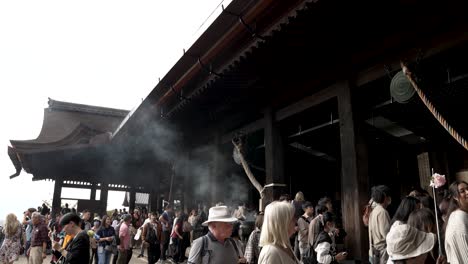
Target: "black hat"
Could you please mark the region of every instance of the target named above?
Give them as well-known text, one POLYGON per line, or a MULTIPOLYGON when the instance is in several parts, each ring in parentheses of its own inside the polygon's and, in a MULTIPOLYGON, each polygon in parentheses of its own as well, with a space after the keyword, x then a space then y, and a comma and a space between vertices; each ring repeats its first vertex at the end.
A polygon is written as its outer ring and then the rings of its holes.
POLYGON ((77 226, 80 223, 81 219, 77 214, 73 213, 67 213, 61 218, 60 223, 60 224, 62 227, 70 223, 70 222, 74 222, 77 226))

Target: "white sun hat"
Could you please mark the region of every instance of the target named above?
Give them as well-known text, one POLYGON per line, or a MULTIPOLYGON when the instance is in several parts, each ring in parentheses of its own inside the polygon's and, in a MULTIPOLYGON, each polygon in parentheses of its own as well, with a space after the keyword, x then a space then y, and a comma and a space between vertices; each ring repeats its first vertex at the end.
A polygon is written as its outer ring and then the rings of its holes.
POLYGON ((232 223, 238 221, 238 219, 233 217, 232 216, 229 210, 226 206, 214 206, 216 207, 212 207, 209 209, 208 220, 202 223, 203 226, 207 226, 209 222, 225 222, 232 223))
POLYGON ((432 250, 435 244, 436 239, 436 235, 431 233, 426 233, 406 224, 402 224, 397 221, 391 228, 386 238, 387 246, 387 251, 391 260, 402 260, 411 258, 419 256, 428 252, 432 250))

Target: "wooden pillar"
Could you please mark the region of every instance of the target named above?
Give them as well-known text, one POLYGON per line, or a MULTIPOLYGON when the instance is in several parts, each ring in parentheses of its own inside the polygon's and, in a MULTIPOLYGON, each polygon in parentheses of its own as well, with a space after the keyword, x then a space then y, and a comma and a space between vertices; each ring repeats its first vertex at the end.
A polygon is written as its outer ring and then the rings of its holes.
POLYGON ((366 204, 368 199, 367 195, 368 181, 367 153, 365 143, 357 134, 355 127, 351 94, 351 88, 349 82, 344 82, 339 86, 338 99, 338 108, 340 121, 341 161, 341 189, 342 193, 341 197, 343 221, 344 227, 347 233, 345 245, 350 255, 347 259, 352 259, 367 262, 368 242, 368 236, 361 219, 361 207, 366 204))
POLYGON ((53 199, 52 204, 52 217, 54 218, 61 210, 61 194, 63 182, 61 177, 57 177, 55 180, 54 187, 53 199))
POLYGON ((96 184, 93 184, 91 188, 90 200, 93 201, 97 200, 96 199, 96 184))
MULTIPOLYGON (((93 219, 95 214, 102 215, 102 212, 100 204, 98 205, 93 203, 93 206, 92 206, 88 208, 90 211, 92 219, 93 219)), ((96 201, 96 185, 94 184, 92 184, 90 191, 90 201, 96 201)))
POLYGON ((130 193, 129 202, 129 212, 133 212, 135 208, 136 195, 136 191, 134 187, 131 187, 130 191, 129 195, 130 193))
POLYGON ((189 160, 190 158, 189 151, 185 149, 184 154, 185 162, 183 168, 183 173, 184 183, 183 190, 184 210, 188 212, 189 214, 193 203, 193 198, 191 194, 191 189, 193 188, 189 188, 193 185, 190 182, 191 177, 189 176, 190 174, 189 165, 190 161, 189 160))
POLYGON ((168 184, 163 182, 163 177, 166 177, 167 168, 165 166, 157 180, 158 183, 156 189, 157 187, 158 192, 157 193, 157 202, 156 206, 158 213, 162 213, 164 210, 163 202, 167 196, 167 193, 168 189, 164 189, 163 185, 164 186, 167 188, 168 184))
POLYGON ((159 195, 157 191, 153 189, 150 193, 149 196, 149 212, 158 212, 158 195, 159 195))
POLYGON ((106 213, 107 213, 107 209, 108 191, 108 184, 106 183, 101 183, 100 190, 100 210, 102 215, 106 213))
POLYGON ((266 175, 266 186, 270 185, 270 187, 266 187, 265 192, 265 199, 264 203, 272 201, 279 198, 280 195, 285 191, 286 187, 281 187, 277 184, 285 184, 284 165, 283 138, 282 138, 278 123, 274 122, 274 114, 271 108, 270 108, 265 111, 265 126, 264 133, 265 153, 266 175))
POLYGON ((219 133, 216 133, 214 140, 214 150, 212 154, 211 180, 210 200, 211 200, 213 205, 219 202, 227 202, 221 193, 222 193, 221 186, 220 182, 222 181, 221 177, 223 177, 221 170, 221 166, 222 158, 220 157, 221 153, 220 146, 220 140, 221 138, 219 133))
POLYGON ((197 186, 197 182, 195 178, 192 173, 194 163, 192 155, 193 155, 193 151, 190 148, 190 146, 186 146, 187 149, 185 150, 187 161, 185 168, 185 178, 184 197, 187 209, 190 210, 197 207, 197 201, 201 198, 195 194, 198 192, 196 191, 199 186, 197 186))

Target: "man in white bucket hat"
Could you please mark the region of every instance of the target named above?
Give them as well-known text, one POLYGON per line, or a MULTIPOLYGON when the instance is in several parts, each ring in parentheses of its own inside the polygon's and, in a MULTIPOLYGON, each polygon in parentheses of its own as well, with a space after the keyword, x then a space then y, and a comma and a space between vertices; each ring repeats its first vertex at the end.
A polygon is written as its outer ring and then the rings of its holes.
POLYGON ((233 228, 233 223, 238 220, 232 216, 229 210, 226 206, 216 206, 209 209, 208 220, 201 225, 208 226, 209 230, 208 234, 193 241, 188 260, 188 264, 208 264, 221 263, 225 264, 246 263, 245 259, 241 253, 241 249, 237 248, 236 243, 230 238, 233 228))

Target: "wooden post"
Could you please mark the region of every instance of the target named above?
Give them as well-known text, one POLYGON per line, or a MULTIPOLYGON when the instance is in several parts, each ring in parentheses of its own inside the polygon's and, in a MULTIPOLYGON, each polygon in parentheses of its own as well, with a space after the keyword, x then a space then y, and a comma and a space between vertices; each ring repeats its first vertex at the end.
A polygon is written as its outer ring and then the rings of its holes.
MULTIPOLYGON (((95 203, 91 203, 94 205, 88 208, 90 210, 91 216, 93 219, 95 214, 101 215, 102 214, 101 209, 100 203, 99 205, 97 205, 95 203), (95 204, 96 206, 94 206, 95 204), (95 207, 97 206, 97 208, 95 207)), ((94 184, 93 183, 90 189, 90 201, 94 202, 95 200, 96 202, 96 185, 94 184)))
POLYGON ((130 189, 129 206, 129 211, 130 213, 134 211, 135 207, 136 195, 136 191, 134 187, 132 186, 130 189))
MULTIPOLYGON (((278 124, 274 120, 274 115, 272 109, 270 108, 265 111, 265 127, 264 131, 265 153, 266 175, 266 181, 265 185, 274 184, 285 184, 284 167, 284 163, 283 142, 278 124)), ((284 192, 284 187, 273 186, 265 188, 265 194, 264 203, 274 201, 272 200, 278 199, 282 192, 284 192)))
POLYGON ((57 177, 55 180, 54 187, 53 199, 52 204, 52 214, 53 220, 57 214, 60 213, 61 209, 61 194, 63 182, 61 177, 57 177))
POLYGON ((155 190, 154 189, 152 190, 151 191, 149 195, 150 197, 149 206, 149 211, 147 212, 158 212, 158 199, 159 193, 155 190))
POLYGON ((366 262, 368 249, 368 236, 361 219, 361 207, 366 203, 368 198, 366 192, 368 185, 367 151, 363 140, 358 136, 355 127, 350 85, 348 81, 341 83, 338 93, 338 108, 340 121, 341 161, 341 189, 342 193, 341 198, 344 229, 347 233, 345 244, 349 254, 348 259, 353 259, 366 262))
POLYGON ((96 184, 92 184, 90 198, 91 201, 95 201, 96 199, 96 184))
POLYGON ((101 214, 103 214, 107 213, 107 209, 108 191, 108 184, 106 183, 101 183, 100 190, 100 208, 101 214))
POLYGON ((215 133, 214 144, 214 150, 212 154, 211 180, 211 189, 210 191, 211 195, 210 199, 214 205, 219 202, 227 202, 223 199, 226 197, 220 197, 222 192, 224 191, 220 190, 222 184, 220 184, 220 178, 222 173, 221 170, 222 165, 221 164, 222 160, 220 156, 221 155, 220 150, 220 140, 221 138, 219 133, 215 133))

